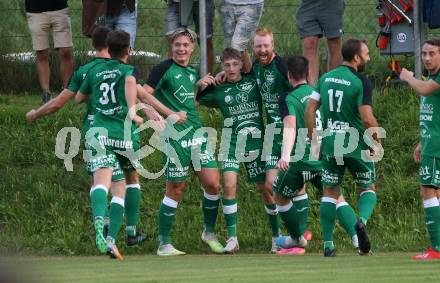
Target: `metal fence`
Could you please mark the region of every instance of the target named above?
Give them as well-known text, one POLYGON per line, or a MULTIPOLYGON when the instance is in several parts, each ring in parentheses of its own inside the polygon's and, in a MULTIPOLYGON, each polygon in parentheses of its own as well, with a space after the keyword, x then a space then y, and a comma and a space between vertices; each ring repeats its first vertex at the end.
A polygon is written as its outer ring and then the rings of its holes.
MULTIPOLYGON (((301 44, 295 23, 295 13, 301 0, 266 0, 264 11, 260 24, 273 30, 275 38, 277 52, 282 55, 301 52, 301 44)), ((166 2, 162 0, 138 0, 138 25, 135 49, 152 52, 164 59, 167 55, 168 49, 165 37, 165 18, 166 2)), ((27 26, 24 9, 24 1, 14 0, 16 1, 2 1, 0 5, 1 11, 0 29, 4 43, 0 50, 3 53, 32 51, 30 35, 27 26)), ((378 30, 376 15, 376 0, 348 0, 344 17, 344 37, 366 38, 370 42, 370 46, 374 46, 378 30)), ((81 27, 82 8, 80 0, 70 0, 69 4, 72 23, 74 46, 75 51, 91 50, 90 40, 82 36, 81 27)), ((216 10, 214 34, 215 51, 218 55, 224 46, 223 34, 221 26, 220 0, 216 0, 216 10)), ((429 37, 440 37, 440 32, 433 31, 429 33, 429 37)), ((146 60, 145 65, 150 65, 155 63, 160 59, 146 60)), ((322 61, 326 61, 326 52, 320 52, 322 61)), ((378 51, 371 47, 373 55, 378 57, 378 51)), ((198 51, 193 58, 195 63, 198 59, 198 51)), ((321 43, 321 51, 325 51, 325 44, 321 43)))

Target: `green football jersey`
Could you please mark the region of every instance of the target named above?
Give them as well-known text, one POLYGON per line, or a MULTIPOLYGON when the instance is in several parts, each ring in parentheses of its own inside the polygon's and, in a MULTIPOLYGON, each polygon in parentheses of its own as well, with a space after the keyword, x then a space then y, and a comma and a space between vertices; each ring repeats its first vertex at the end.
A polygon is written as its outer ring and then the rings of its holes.
MULTIPOLYGON (((295 162, 293 166, 298 167, 302 170, 319 170, 321 167, 321 162, 310 160, 310 156, 311 146, 310 141, 307 136, 307 129, 305 119, 305 111, 309 97, 316 91, 310 86, 306 84, 302 84, 295 87, 288 92, 281 96, 279 101, 280 107, 280 112, 282 119, 290 115, 296 117, 296 137, 294 146, 292 150, 292 154, 295 154, 295 150, 297 150, 304 153, 304 154, 300 161, 295 162)), ((319 109, 316 113, 316 127, 319 132, 322 128, 322 124, 319 109)))
POLYGON ((196 112, 194 97, 195 84, 199 77, 195 69, 191 66, 187 66, 185 67, 178 64, 171 59, 168 59, 155 66, 152 70, 146 83, 146 84, 154 89, 154 94, 157 99, 167 107, 174 112, 185 111, 187 114, 187 120, 182 124, 174 124, 175 129, 180 132, 190 127, 194 127, 192 132, 202 126, 197 110, 196 112))
POLYGON ((348 66, 342 65, 323 75, 318 81, 317 90, 320 95, 321 109, 321 113, 323 117, 323 127, 324 131, 322 145, 322 154, 330 156, 361 158, 361 151, 369 149, 364 139, 364 132, 365 132, 358 108, 359 106, 372 104, 372 86, 370 81, 362 74, 348 66), (359 137, 358 141, 350 145, 349 144, 350 129, 355 130, 359 133, 359 137), (350 146, 354 147, 352 153, 344 153, 341 148, 346 148, 350 146), (340 143, 335 150, 335 141, 340 143))
POLYGON ((267 115, 268 123, 276 123, 278 127, 282 128, 282 122, 280 114, 278 99, 284 93, 288 91, 291 87, 287 77, 287 69, 284 60, 279 56, 277 54, 270 64, 265 66, 257 61, 254 62, 252 69, 254 76, 255 74, 256 79, 262 99, 263 105, 267 115))
POLYGON ((253 150, 262 149, 262 140, 264 136, 264 126, 262 117, 261 100, 255 78, 251 75, 247 74, 243 74, 242 80, 234 83, 225 82, 224 84, 217 86, 210 86, 197 96, 199 103, 206 106, 219 108, 224 118, 225 119, 232 118, 232 125, 231 146, 235 146, 237 141, 237 137, 239 133, 244 134, 250 134, 260 132, 261 138, 259 139, 248 137, 246 151, 253 150))
POLYGON ((130 137, 125 138, 124 124, 128 114, 128 108, 125 96, 125 80, 127 76, 135 76, 134 67, 115 59, 111 59, 107 62, 99 65, 89 71, 85 80, 80 89, 81 93, 87 95, 91 95, 91 105, 93 109, 94 117, 93 127, 101 127, 107 129, 108 133, 108 138, 119 142, 110 145, 119 148, 133 148, 133 144, 138 147, 140 140, 139 133, 134 133, 136 129, 136 125, 131 121, 130 137))
MULTIPOLYGON (((427 156, 440 158, 440 90, 438 90, 428 96, 422 96, 420 99, 420 115, 419 119, 420 123, 420 129, 422 150, 421 153, 423 156, 427 156)), ((440 85, 440 73, 427 77, 431 79, 440 85)))
MULTIPOLYGON (((75 70, 70 79, 67 88, 68 90, 74 93, 79 92, 81 85, 85 79, 88 72, 96 66, 106 62, 110 59, 104 58, 98 58, 98 57, 91 60, 90 62, 79 67, 75 70)), ((92 125, 94 118, 93 113, 93 109, 91 105, 91 100, 86 101, 86 112, 83 120, 83 124, 82 129, 84 134, 89 130, 92 125)))

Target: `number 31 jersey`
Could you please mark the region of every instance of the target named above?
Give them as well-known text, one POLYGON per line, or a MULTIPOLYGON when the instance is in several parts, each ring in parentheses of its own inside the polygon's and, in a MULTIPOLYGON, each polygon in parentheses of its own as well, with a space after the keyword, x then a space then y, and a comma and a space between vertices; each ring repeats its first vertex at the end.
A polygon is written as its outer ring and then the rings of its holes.
POLYGON ((322 143, 322 154, 328 156, 351 157, 361 159, 361 151, 369 148, 364 139, 364 132, 365 132, 358 108, 359 106, 372 104, 372 87, 371 83, 365 76, 349 66, 342 65, 323 75, 318 81, 317 90, 320 95, 321 109, 321 113, 323 117, 323 125, 324 133, 322 143), (353 149, 348 153, 344 153, 345 149, 353 149), (352 132, 354 130, 359 134, 356 140, 356 134, 352 132))
MULTIPOLYGON (((124 137, 124 126, 125 120, 128 114, 128 108, 125 96, 125 79, 129 76, 135 76, 135 71, 133 66, 124 63, 118 60, 112 59, 105 63, 93 68, 87 75, 86 79, 81 86, 80 92, 86 95, 91 95, 91 105, 93 109, 95 118, 94 119, 93 127, 101 127, 107 129, 109 138, 120 140, 127 140, 131 137, 124 137)), ((132 135, 131 139, 134 143, 139 141, 139 134, 132 135)), ((136 127, 134 123, 131 123, 131 134, 135 131, 136 127)))

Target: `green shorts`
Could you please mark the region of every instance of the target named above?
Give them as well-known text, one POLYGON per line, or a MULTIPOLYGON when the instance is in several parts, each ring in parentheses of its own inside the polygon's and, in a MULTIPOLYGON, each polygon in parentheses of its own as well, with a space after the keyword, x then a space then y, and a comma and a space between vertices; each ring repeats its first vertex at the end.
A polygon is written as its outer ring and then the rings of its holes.
POLYGON ((277 169, 277 164, 281 157, 282 139, 280 140, 275 137, 274 139, 272 148, 270 153, 266 155, 264 159, 265 161, 265 168, 266 172, 268 170, 277 169))
POLYGON ((423 186, 433 186, 437 188, 440 188, 440 158, 433 157, 427 156, 422 156, 419 169, 419 176, 420 184, 423 186))
MULTIPOLYGON (((124 152, 126 149, 120 146, 115 145, 128 145, 122 141, 110 138, 100 138, 99 143, 92 147, 90 145, 86 147, 89 148, 89 153, 91 153, 87 162, 87 168, 89 172, 93 173, 100 168, 114 168, 120 171, 133 171, 141 167, 139 160, 136 159, 131 161, 128 157, 119 152, 120 151, 124 152)), ((134 142, 130 144, 129 149, 135 151, 139 150, 139 143, 134 142)), ((113 171, 114 173, 119 174, 124 172, 113 171)))
POLYGON ((310 170, 305 169, 307 168, 299 168, 302 166, 296 166, 292 163, 288 170, 284 171, 279 171, 277 176, 274 181, 273 187, 273 191, 279 194, 283 197, 287 199, 293 199, 296 195, 304 186, 308 182, 312 183, 319 191, 322 191, 321 176, 321 170, 316 168, 309 168, 310 170))
POLYGON ((200 137, 196 138, 183 138, 177 141, 172 139, 165 139, 164 160, 166 163, 166 181, 173 182, 178 182, 185 181, 189 173, 190 165, 195 170, 207 168, 218 168, 216 159, 215 158, 213 150, 207 148, 207 139, 204 137, 200 137))
POLYGON ((366 162, 361 159, 359 159, 348 157, 343 157, 343 165, 338 165, 335 157, 328 156, 324 155, 322 159, 323 170, 322 171, 322 184, 327 187, 332 188, 339 186, 342 182, 346 167, 353 177, 356 184, 359 188, 364 189, 368 189, 371 185, 375 183, 376 179, 375 166, 373 162, 366 162))
POLYGON ((261 157, 259 154, 256 159, 250 162, 241 162, 236 159, 234 155, 230 156, 226 160, 222 161, 222 166, 221 168, 222 172, 234 172, 238 174, 240 170, 240 163, 243 163, 245 166, 248 178, 249 181, 253 183, 265 183, 265 162, 261 161, 261 157))

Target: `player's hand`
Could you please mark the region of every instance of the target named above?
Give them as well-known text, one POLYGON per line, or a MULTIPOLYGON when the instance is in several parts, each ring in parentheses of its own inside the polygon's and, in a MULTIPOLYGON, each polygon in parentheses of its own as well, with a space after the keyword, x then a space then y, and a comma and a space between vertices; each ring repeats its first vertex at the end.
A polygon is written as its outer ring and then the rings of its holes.
POLYGON ((35 121, 36 119, 35 115, 36 111, 37 110, 31 109, 30 111, 26 113, 26 119, 28 123, 31 123, 35 121))
POLYGON ((142 125, 144 123, 144 119, 141 117, 137 115, 135 115, 132 120, 138 127, 142 125))
POLYGON ((156 111, 152 109, 149 109, 145 111, 145 113, 148 117, 152 124, 153 129, 157 131, 162 131, 165 129, 166 125, 166 123, 163 117, 156 111))
POLYGON ((405 68, 404 67, 401 71, 400 76, 399 76, 401 80, 406 81, 407 81, 414 77, 414 73, 413 72, 408 70, 405 68))
POLYGON ((178 111, 180 112, 174 112, 170 115, 169 115, 172 119, 176 121, 177 124, 181 124, 185 122, 187 120, 187 116, 186 112, 182 111, 178 111))
POLYGON ((277 168, 280 170, 284 171, 288 169, 290 164, 289 165, 290 161, 290 158, 286 160, 287 159, 281 158, 277 163, 277 168))
POLYGON ((413 154, 413 158, 416 163, 420 163, 421 161, 421 143, 418 143, 414 150, 413 154))
POLYGON ((223 71, 219 72, 215 77, 215 81, 217 85, 222 84, 225 82, 226 78, 226 73, 223 71))
POLYGON ((210 85, 215 85, 216 83, 216 81, 214 77, 209 73, 207 75, 200 79, 197 83, 197 85, 204 89, 210 85))

